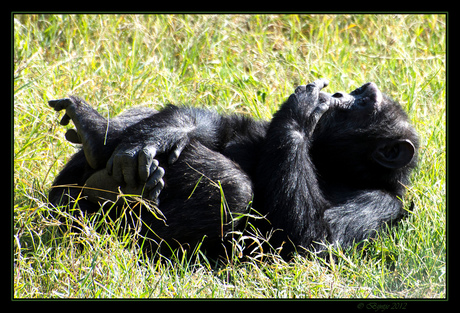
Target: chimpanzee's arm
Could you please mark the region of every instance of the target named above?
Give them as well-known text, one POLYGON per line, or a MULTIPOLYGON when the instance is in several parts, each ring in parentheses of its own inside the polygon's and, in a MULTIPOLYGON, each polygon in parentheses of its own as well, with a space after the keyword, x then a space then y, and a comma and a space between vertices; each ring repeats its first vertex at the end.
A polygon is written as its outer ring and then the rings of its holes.
POLYGON ((192 108, 169 105, 165 109, 127 129, 123 136, 122 140, 110 158, 107 163, 107 169, 117 181, 124 181, 128 183, 136 181, 137 177, 143 181, 147 180, 150 174, 149 171, 150 165, 156 155, 165 152, 170 153, 168 161, 170 164, 176 161, 182 151, 192 139, 198 141, 205 146, 211 149, 216 150, 221 143, 220 140, 223 136, 219 133, 224 129, 221 116, 213 112, 192 108))
POLYGON ((297 88, 296 93, 290 96, 273 118, 268 131, 260 162, 256 184, 260 189, 268 219, 275 228, 282 229, 288 237, 279 240, 290 240, 297 246, 309 247, 315 241, 322 241, 327 239, 328 229, 324 219, 324 210, 328 207, 328 203, 323 196, 318 184, 314 166, 309 154, 311 135, 319 119, 328 108, 328 103, 319 103, 319 91, 328 83, 322 79, 303 87, 297 88))
POLYGON ((368 238, 375 236, 377 230, 381 230, 385 223, 390 224, 395 224, 409 213, 403 207, 402 201, 395 196, 383 191, 377 190, 365 190, 349 195, 347 199, 325 211, 325 219, 330 228, 330 243, 337 245, 344 249, 352 247, 354 244, 359 243, 368 238))

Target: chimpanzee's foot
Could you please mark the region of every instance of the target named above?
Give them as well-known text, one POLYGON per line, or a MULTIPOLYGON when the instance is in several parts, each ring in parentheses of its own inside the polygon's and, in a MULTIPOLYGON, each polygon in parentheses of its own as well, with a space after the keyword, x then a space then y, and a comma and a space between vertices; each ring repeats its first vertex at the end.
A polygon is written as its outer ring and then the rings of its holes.
POLYGON ((71 119, 77 129, 69 129, 66 134, 66 139, 74 143, 82 143, 86 159, 91 167, 95 169, 104 167, 106 160, 101 156, 103 155, 101 150, 104 149, 107 129, 107 120, 103 117, 95 110, 82 100, 76 97, 70 96, 72 97, 49 101, 48 104, 57 111, 65 110, 66 112, 59 123, 62 125, 67 125, 71 119))
MULTIPOLYGON (((61 111, 60 110, 69 108, 74 105, 74 104, 71 99, 67 98, 56 100, 51 100, 47 103, 52 107, 57 111, 61 111)), ((78 134, 77 130, 73 129, 69 129, 68 131, 67 129, 66 136, 65 134, 67 140, 73 143, 81 144, 83 142, 78 134)), ((61 125, 68 125, 68 124, 71 119, 71 117, 66 113, 62 118, 60 122, 61 125)))
POLYGON ((106 169, 100 170, 89 177, 85 183, 85 186, 83 190, 83 195, 88 197, 89 202, 98 203, 102 204, 107 200, 114 202, 119 201, 120 191, 125 195, 136 196, 141 197, 145 200, 149 200, 158 205, 159 203, 159 196, 164 186, 163 177, 165 173, 164 169, 158 166, 152 170, 152 174, 146 183, 139 183, 135 185, 120 184, 110 175, 108 173, 106 169))

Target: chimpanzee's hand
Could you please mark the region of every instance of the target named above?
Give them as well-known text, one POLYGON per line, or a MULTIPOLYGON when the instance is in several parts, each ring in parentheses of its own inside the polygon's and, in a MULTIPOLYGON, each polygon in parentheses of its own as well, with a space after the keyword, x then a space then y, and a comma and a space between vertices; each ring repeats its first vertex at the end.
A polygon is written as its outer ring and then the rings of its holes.
POLYGON ((329 85, 329 81, 328 80, 324 78, 320 78, 312 83, 305 85, 301 85, 296 88, 295 91, 296 94, 299 94, 307 92, 310 90, 310 92, 316 92, 319 96, 319 91, 329 85))
MULTIPOLYGON (((154 158, 161 153, 169 153, 168 163, 173 164, 179 157, 182 151, 188 143, 188 136, 181 138, 177 138, 172 142, 163 141, 161 144, 158 142, 148 142, 138 141, 121 143, 115 150, 107 163, 106 168, 108 172, 117 182, 122 183, 124 182, 129 185, 134 185, 139 182, 146 182, 146 188, 155 186, 158 179, 155 174, 158 167, 158 161, 154 158)), ((164 138, 169 137, 165 135, 164 138)))
POLYGON ((328 80, 324 79, 319 79, 305 86, 298 86, 295 91, 295 95, 297 99, 297 105, 306 111, 304 113, 307 118, 305 125, 305 131, 308 137, 312 134, 315 128, 317 123, 323 114, 329 109, 330 103, 327 97, 320 98, 320 93, 321 89, 325 87, 329 84, 328 80))

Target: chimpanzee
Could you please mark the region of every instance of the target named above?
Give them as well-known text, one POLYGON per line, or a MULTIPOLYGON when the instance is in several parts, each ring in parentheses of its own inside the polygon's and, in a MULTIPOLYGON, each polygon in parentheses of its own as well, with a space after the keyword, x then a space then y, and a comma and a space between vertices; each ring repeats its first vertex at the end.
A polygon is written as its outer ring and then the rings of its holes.
POLYGON ((101 207, 115 218, 122 216, 161 252, 179 247, 193 247, 200 243, 208 253, 222 253, 227 235, 246 226, 248 213, 254 210, 266 218, 252 221, 253 225, 270 238, 269 244, 280 249, 283 256, 305 249, 312 251, 321 250, 324 242, 347 248, 372 236, 386 224, 397 222, 407 214, 401 201, 412 169, 416 166, 419 139, 401 106, 382 93, 374 83, 367 83, 348 94, 341 92, 330 94, 320 90, 329 84, 324 78, 304 86, 299 86, 269 121, 258 121, 243 115, 221 115, 209 110, 169 105, 160 111, 144 108, 134 108, 113 119, 106 119, 82 100, 74 96, 48 102, 57 111, 66 110, 60 124, 67 125, 71 119, 77 128, 66 131, 66 138, 71 142, 83 144, 83 149, 74 155, 55 180, 49 195, 50 202, 55 205, 70 205, 76 202, 84 212, 97 212, 101 207), (119 194, 139 195, 136 204, 126 211, 127 198, 119 194))

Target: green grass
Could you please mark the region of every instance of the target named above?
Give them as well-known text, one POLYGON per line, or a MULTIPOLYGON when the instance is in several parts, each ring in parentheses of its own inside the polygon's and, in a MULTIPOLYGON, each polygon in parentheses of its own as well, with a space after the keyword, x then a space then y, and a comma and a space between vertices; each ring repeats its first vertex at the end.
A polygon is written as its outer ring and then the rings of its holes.
POLYGON ((377 297, 446 298, 446 128, 446 84, 445 79, 446 19, 443 15, 83 15, 14 15, 14 219, 13 224, 14 298, 79 297, 271 297, 372 298, 377 297), (81 96, 104 114, 112 116, 133 105, 147 105, 158 108, 169 102, 215 108, 220 112, 237 112, 268 120, 297 85, 327 76, 331 82, 328 91, 349 91, 371 80, 404 106, 421 137, 420 164, 408 186, 407 199, 414 202, 414 211, 397 230, 380 236, 365 253, 336 251, 339 260, 327 266, 321 259, 299 257, 287 264, 275 256, 267 256, 270 262, 234 259, 231 263, 217 266, 201 256, 194 260, 175 258, 161 262, 146 259, 136 248, 130 235, 119 237, 110 225, 101 233, 95 232, 94 219, 66 216, 61 210, 47 207, 46 194, 54 178, 77 148, 64 140, 64 130, 58 122, 60 116, 47 106, 47 101, 73 94, 81 96), (57 227, 64 221, 79 221, 83 233, 60 232, 57 227))

